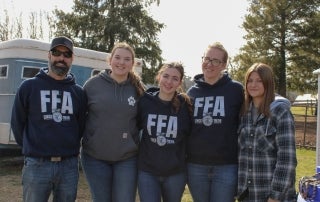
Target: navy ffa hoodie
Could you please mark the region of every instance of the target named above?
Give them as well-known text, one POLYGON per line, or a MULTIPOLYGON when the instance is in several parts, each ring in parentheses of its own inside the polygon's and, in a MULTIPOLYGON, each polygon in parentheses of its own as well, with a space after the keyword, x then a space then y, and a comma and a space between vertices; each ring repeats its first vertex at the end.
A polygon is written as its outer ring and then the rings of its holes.
POLYGON ((237 164, 237 130, 239 122, 239 114, 244 98, 244 93, 242 84, 238 82, 231 80, 227 73, 224 73, 221 79, 212 85, 205 82, 204 83, 203 74, 197 75, 194 77, 195 85, 190 88, 187 93, 191 97, 193 104, 193 125, 191 134, 188 140, 187 149, 188 162, 199 164, 210 165, 237 164))
POLYGON ((44 68, 33 78, 23 81, 16 94, 12 111, 11 124, 12 130, 17 143, 22 147, 22 151, 25 156, 38 157, 42 157, 61 156, 65 157, 78 155, 80 147, 80 141, 84 126, 86 111, 86 98, 84 92, 80 86, 75 83, 75 79, 72 74, 68 74, 65 80, 56 80, 47 75, 48 68, 44 68))
POLYGON ((138 169, 151 173, 158 176, 167 176, 185 171, 186 165, 185 149, 186 143, 186 139, 189 134, 191 127, 191 119, 187 104, 181 96, 177 95, 181 102, 180 108, 177 113, 173 110, 171 102, 162 101, 158 96, 159 92, 159 88, 152 88, 147 90, 141 99, 138 105, 138 120, 139 128, 142 129, 142 135, 139 148, 138 163, 138 169))

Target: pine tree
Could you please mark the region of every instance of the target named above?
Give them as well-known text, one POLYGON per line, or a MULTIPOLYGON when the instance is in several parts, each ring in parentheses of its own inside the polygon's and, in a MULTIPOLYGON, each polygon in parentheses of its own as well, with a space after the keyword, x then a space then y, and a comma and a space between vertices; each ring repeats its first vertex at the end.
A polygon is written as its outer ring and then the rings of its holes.
POLYGON ((134 47, 137 57, 142 58, 147 64, 153 68, 155 68, 162 62, 161 51, 157 35, 165 25, 158 22, 148 15, 146 8, 153 3, 159 3, 159 0, 104 0, 74 0, 74 5, 70 14, 56 9, 54 12, 57 18, 57 23, 53 25, 56 31, 54 35, 65 35, 71 37, 75 42, 76 46, 99 51, 110 52, 115 43, 119 41, 125 41, 134 47))
MULTIPOLYGON (((319 61, 310 59, 319 56, 319 51, 315 51, 314 47, 311 52, 309 47, 318 46, 314 42, 319 41, 319 34, 311 34, 310 30, 315 29, 314 24, 319 25, 319 10, 320 0, 251 0, 250 7, 243 23, 243 27, 247 33, 244 38, 248 41, 240 50, 240 53, 234 59, 241 74, 255 62, 263 62, 268 64, 274 68, 277 92, 286 97, 288 87, 292 90, 300 90, 308 88, 313 88, 310 84, 314 83, 312 76, 312 71, 319 67, 319 61)), ((243 79, 243 75, 237 73, 237 77, 243 79)))

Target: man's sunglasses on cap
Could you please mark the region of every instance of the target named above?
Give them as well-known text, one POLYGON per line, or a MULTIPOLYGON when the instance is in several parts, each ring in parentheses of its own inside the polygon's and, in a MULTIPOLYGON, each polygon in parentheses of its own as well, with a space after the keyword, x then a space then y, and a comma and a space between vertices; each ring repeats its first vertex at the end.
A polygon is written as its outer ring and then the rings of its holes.
POLYGON ((67 58, 71 58, 72 57, 72 53, 73 52, 69 51, 64 52, 63 52, 55 49, 51 50, 51 53, 52 55, 57 57, 61 56, 62 53, 63 55, 63 56, 67 58))

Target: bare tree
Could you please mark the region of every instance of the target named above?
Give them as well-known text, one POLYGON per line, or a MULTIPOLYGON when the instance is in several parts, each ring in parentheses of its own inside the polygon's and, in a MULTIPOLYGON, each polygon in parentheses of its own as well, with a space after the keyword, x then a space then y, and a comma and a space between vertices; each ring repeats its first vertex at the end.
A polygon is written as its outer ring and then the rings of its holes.
POLYGON ((1 20, 0 27, 0 39, 1 41, 5 41, 9 39, 9 35, 10 19, 8 14, 8 10, 5 9, 4 12, 4 20, 2 21, 1 17, 0 20, 1 20))
POLYGON ((52 38, 53 34, 52 28, 50 26, 53 22, 53 18, 48 12, 41 10, 38 12, 33 12, 27 13, 28 17, 26 18, 26 14, 21 12, 18 16, 9 15, 9 11, 5 9, 0 17, 0 41, 6 41, 11 39, 20 38, 27 38, 43 40, 49 40, 52 38))

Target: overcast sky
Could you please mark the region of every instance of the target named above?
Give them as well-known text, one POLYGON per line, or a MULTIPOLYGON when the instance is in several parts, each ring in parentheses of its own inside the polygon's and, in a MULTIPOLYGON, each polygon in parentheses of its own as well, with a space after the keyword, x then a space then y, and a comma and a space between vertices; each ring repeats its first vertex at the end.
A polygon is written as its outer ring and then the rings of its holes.
MULTIPOLYGON (((245 15, 247 11, 248 3, 246 0, 225 0, 221 1, 213 0, 199 0, 195 1, 187 0, 160 0, 160 5, 149 9, 151 15, 160 22, 167 25, 159 35, 160 47, 163 52, 163 57, 168 61, 178 61, 183 63, 185 67, 186 75, 193 76, 201 72, 201 58, 206 47, 210 44, 216 41, 220 41, 228 51, 231 57, 237 54, 239 49, 244 43, 243 37, 245 33, 241 26, 245 15)), ((66 11, 70 11, 74 0, 0 0, 0 4, 1 12, 5 9, 9 10, 10 15, 16 15, 22 12, 27 13, 33 11, 39 11, 40 9, 48 11, 52 10, 56 7, 66 11)))

